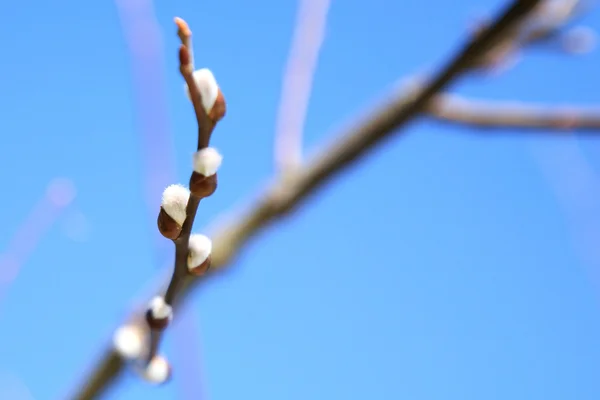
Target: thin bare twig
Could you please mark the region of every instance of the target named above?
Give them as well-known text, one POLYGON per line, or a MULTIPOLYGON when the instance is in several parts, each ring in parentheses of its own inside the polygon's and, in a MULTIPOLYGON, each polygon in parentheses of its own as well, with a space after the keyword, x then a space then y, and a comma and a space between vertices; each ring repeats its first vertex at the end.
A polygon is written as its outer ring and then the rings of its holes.
MULTIPOLYGON (((470 40, 427 86, 408 97, 399 95, 380 108, 372 112, 362 121, 354 125, 334 143, 308 160, 305 167, 277 180, 267 188, 258 201, 224 225, 213 235, 212 262, 211 271, 215 272, 227 266, 242 249, 248 240, 266 228, 273 222, 282 218, 350 166, 355 161, 382 143, 400 128, 418 116, 433 97, 466 71, 473 61, 489 48, 490 43, 495 41, 536 6, 541 0, 515 0, 503 11, 497 21, 477 37, 470 40)), ((94 399, 104 392, 123 369, 123 362, 112 347, 105 350, 103 358, 96 364, 93 370, 72 398, 82 400, 94 399)), ((190 291, 205 279, 186 279, 180 288, 177 300, 181 301, 190 291)), ((204 277, 213 275, 209 272, 204 277)))
POLYGON ((543 131, 569 132, 575 130, 582 132, 597 132, 600 128, 600 107, 590 107, 586 108, 570 106, 566 107, 552 107, 513 102, 494 102, 479 100, 466 99, 459 96, 448 94, 438 94, 426 109, 426 115, 446 123, 458 124, 462 126, 468 125, 480 129, 504 129, 511 128, 543 131))
MULTIPOLYGON (((574 53, 584 52, 588 50, 593 39, 590 35, 592 33, 575 29, 570 31, 565 31, 565 25, 583 13, 587 6, 585 0, 541 0, 532 12, 526 17, 506 31, 504 35, 489 43, 488 50, 484 52, 477 58, 473 59, 471 67, 474 71, 482 70, 485 72, 494 71, 498 72, 506 69, 511 66, 517 61, 519 51, 534 45, 557 43, 563 51, 574 53)), ((476 24, 471 30, 475 36, 479 35, 491 22, 484 19, 476 24)))
POLYGON ((299 167, 302 161, 302 137, 313 80, 318 60, 319 52, 324 39, 328 11, 330 6, 330 0, 300 0, 295 29, 283 79, 280 103, 277 117, 275 135, 275 159, 276 167, 281 171, 299 167))

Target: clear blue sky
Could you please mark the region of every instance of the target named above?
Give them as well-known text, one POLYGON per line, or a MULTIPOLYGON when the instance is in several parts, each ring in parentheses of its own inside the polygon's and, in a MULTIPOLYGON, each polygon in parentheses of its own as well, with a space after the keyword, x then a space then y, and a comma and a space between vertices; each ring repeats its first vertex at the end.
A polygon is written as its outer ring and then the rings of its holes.
MULTIPOLYGON (((253 241, 230 273, 209 283, 190 300, 184 332, 169 335, 165 349, 178 375, 185 360, 172 344, 190 332, 200 339, 186 353, 201 365, 190 373, 209 400, 252 398, 270 399, 553 400, 597 400, 600 396, 600 203, 599 138, 576 139, 552 133, 533 135, 500 131, 475 135, 473 131, 420 120, 327 187, 295 215, 253 241), (577 151, 589 164, 584 172, 570 157, 577 151)), ((37 400, 59 399, 78 382, 134 299, 170 257, 166 239, 156 251, 155 213, 148 212, 145 190, 145 126, 138 123, 130 57, 114 1, 4 1, 0 6, 0 133, 0 180, 4 187, 1 200, 0 251, 5 247, 53 177, 71 178, 78 189, 75 201, 43 237, 0 303, 0 399, 20 399, 7 391, 20 380, 37 400), (88 224, 84 237, 73 241, 68 221, 88 224)), ((172 136, 152 163, 166 178, 187 182, 195 140, 195 121, 177 70, 173 16, 184 16, 194 29, 197 65, 212 68, 228 100, 228 115, 214 135, 214 143, 225 156, 218 192, 201 206, 196 226, 198 232, 220 213, 244 202, 272 173, 272 141, 282 73, 293 29, 296 1, 249 2, 180 0, 154 3, 165 55, 164 78, 148 89, 147 104, 164 105, 168 119, 152 127, 172 136)), ((306 148, 314 147, 372 103, 397 79, 436 66, 457 48, 473 15, 497 11, 506 1, 334 0, 306 125, 306 148)), ((576 58, 538 50, 530 52, 516 69, 494 79, 471 78, 454 87, 458 93, 491 99, 587 105, 600 104, 600 51, 576 58)), ((158 390, 128 375, 106 398, 153 400, 179 398, 182 389, 174 381, 158 390)), ((598 9, 581 22, 600 28, 598 9)), ((158 202, 161 188, 152 189, 158 202)))

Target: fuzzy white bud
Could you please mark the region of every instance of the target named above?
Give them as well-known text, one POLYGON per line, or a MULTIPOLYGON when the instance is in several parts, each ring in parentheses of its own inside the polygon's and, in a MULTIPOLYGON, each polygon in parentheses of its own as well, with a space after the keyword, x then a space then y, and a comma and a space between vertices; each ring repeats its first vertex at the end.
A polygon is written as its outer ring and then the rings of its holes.
POLYGON ((140 357, 142 353, 144 344, 143 339, 143 332, 137 327, 130 325, 123 325, 116 330, 113 336, 113 344, 116 352, 122 357, 126 359, 136 359, 140 357))
POLYGON ((155 355, 150 361, 142 372, 142 376, 148 381, 155 384, 160 384, 165 382, 169 378, 170 374, 170 366, 167 360, 163 356, 155 355))
POLYGON ((217 171, 221 165, 223 157, 216 149, 211 147, 207 147, 196 152, 193 157, 193 165, 194 171, 206 177, 214 175, 217 171))
POLYGON ((183 186, 178 184, 167 186, 163 193, 161 206, 168 215, 180 225, 183 225, 186 218, 186 208, 190 195, 189 190, 183 186))
POLYGON ((173 314, 172 307, 165 302, 164 298, 160 296, 155 296, 151 301, 149 307, 150 313, 152 318, 155 319, 161 320, 166 318, 171 319, 173 314))
POLYGON ((189 244, 188 267, 190 270, 197 267, 206 261, 210 255, 212 251, 212 243, 211 239, 204 235, 198 234, 192 234, 189 239, 189 244))
MULTIPOLYGON (((193 78, 201 94, 203 107, 208 114, 211 111, 217 99, 219 91, 219 87, 213 73, 207 67, 193 72, 193 78)), ((188 87, 186 83, 185 89, 188 99, 191 99, 188 87)))

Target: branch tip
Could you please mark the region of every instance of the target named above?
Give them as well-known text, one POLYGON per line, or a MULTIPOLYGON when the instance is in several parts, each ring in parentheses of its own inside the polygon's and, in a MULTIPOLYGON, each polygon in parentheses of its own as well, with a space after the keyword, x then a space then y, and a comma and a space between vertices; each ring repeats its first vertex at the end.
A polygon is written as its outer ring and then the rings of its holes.
POLYGON ((174 19, 174 23, 175 23, 178 29, 178 34, 179 36, 190 37, 191 35, 191 30, 189 26, 185 20, 179 17, 175 17, 174 19))

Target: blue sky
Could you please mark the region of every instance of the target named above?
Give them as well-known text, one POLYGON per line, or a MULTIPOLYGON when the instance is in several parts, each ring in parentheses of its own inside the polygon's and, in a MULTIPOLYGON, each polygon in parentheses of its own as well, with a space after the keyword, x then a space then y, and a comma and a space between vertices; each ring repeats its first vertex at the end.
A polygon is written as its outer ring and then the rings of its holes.
MULTIPOLYGON (((193 296, 176 332, 170 332, 164 350, 175 366, 175 380, 161 388, 149 386, 128 373, 106 399, 148 400, 182 398, 186 384, 207 400, 259 397, 265 399, 433 399, 591 400, 600 398, 600 257, 596 244, 600 237, 600 146, 596 138, 546 132, 531 134, 515 131, 480 132, 421 119, 351 168, 287 220, 252 241, 229 273, 208 283, 193 296)), ((15 391, 26 386, 32 399, 60 399, 79 382, 133 302, 171 257, 169 243, 156 235, 155 220, 162 182, 187 182, 195 140, 195 120, 177 69, 174 15, 186 18, 194 32, 197 66, 212 68, 228 101, 228 114, 216 130, 213 143, 225 155, 217 193, 201 205, 195 229, 200 232, 215 218, 255 194, 273 173, 272 146, 280 85, 295 18, 296 1, 227 2, 189 1, 154 2, 164 62, 142 66, 162 77, 133 80, 131 58, 114 1, 98 2, 21 0, 0 4, 0 43, 4 56, 0 68, 1 181, 3 185, 0 251, 4 251, 23 222, 43 196, 49 182, 58 177, 70 178, 78 194, 44 233, 0 299, 0 398, 21 399, 15 391), (143 84, 145 105, 140 109, 135 84, 143 84)), ((446 1, 334 0, 306 121, 305 149, 313 149, 373 104, 396 80, 437 66, 460 45, 471 18, 498 10, 505 1, 446 1)), ((470 77, 454 87, 456 93, 481 98, 555 104, 600 104, 599 52, 573 57, 551 51, 531 50, 514 70, 494 78, 470 77)), ((597 9, 581 22, 600 28, 597 9)))

